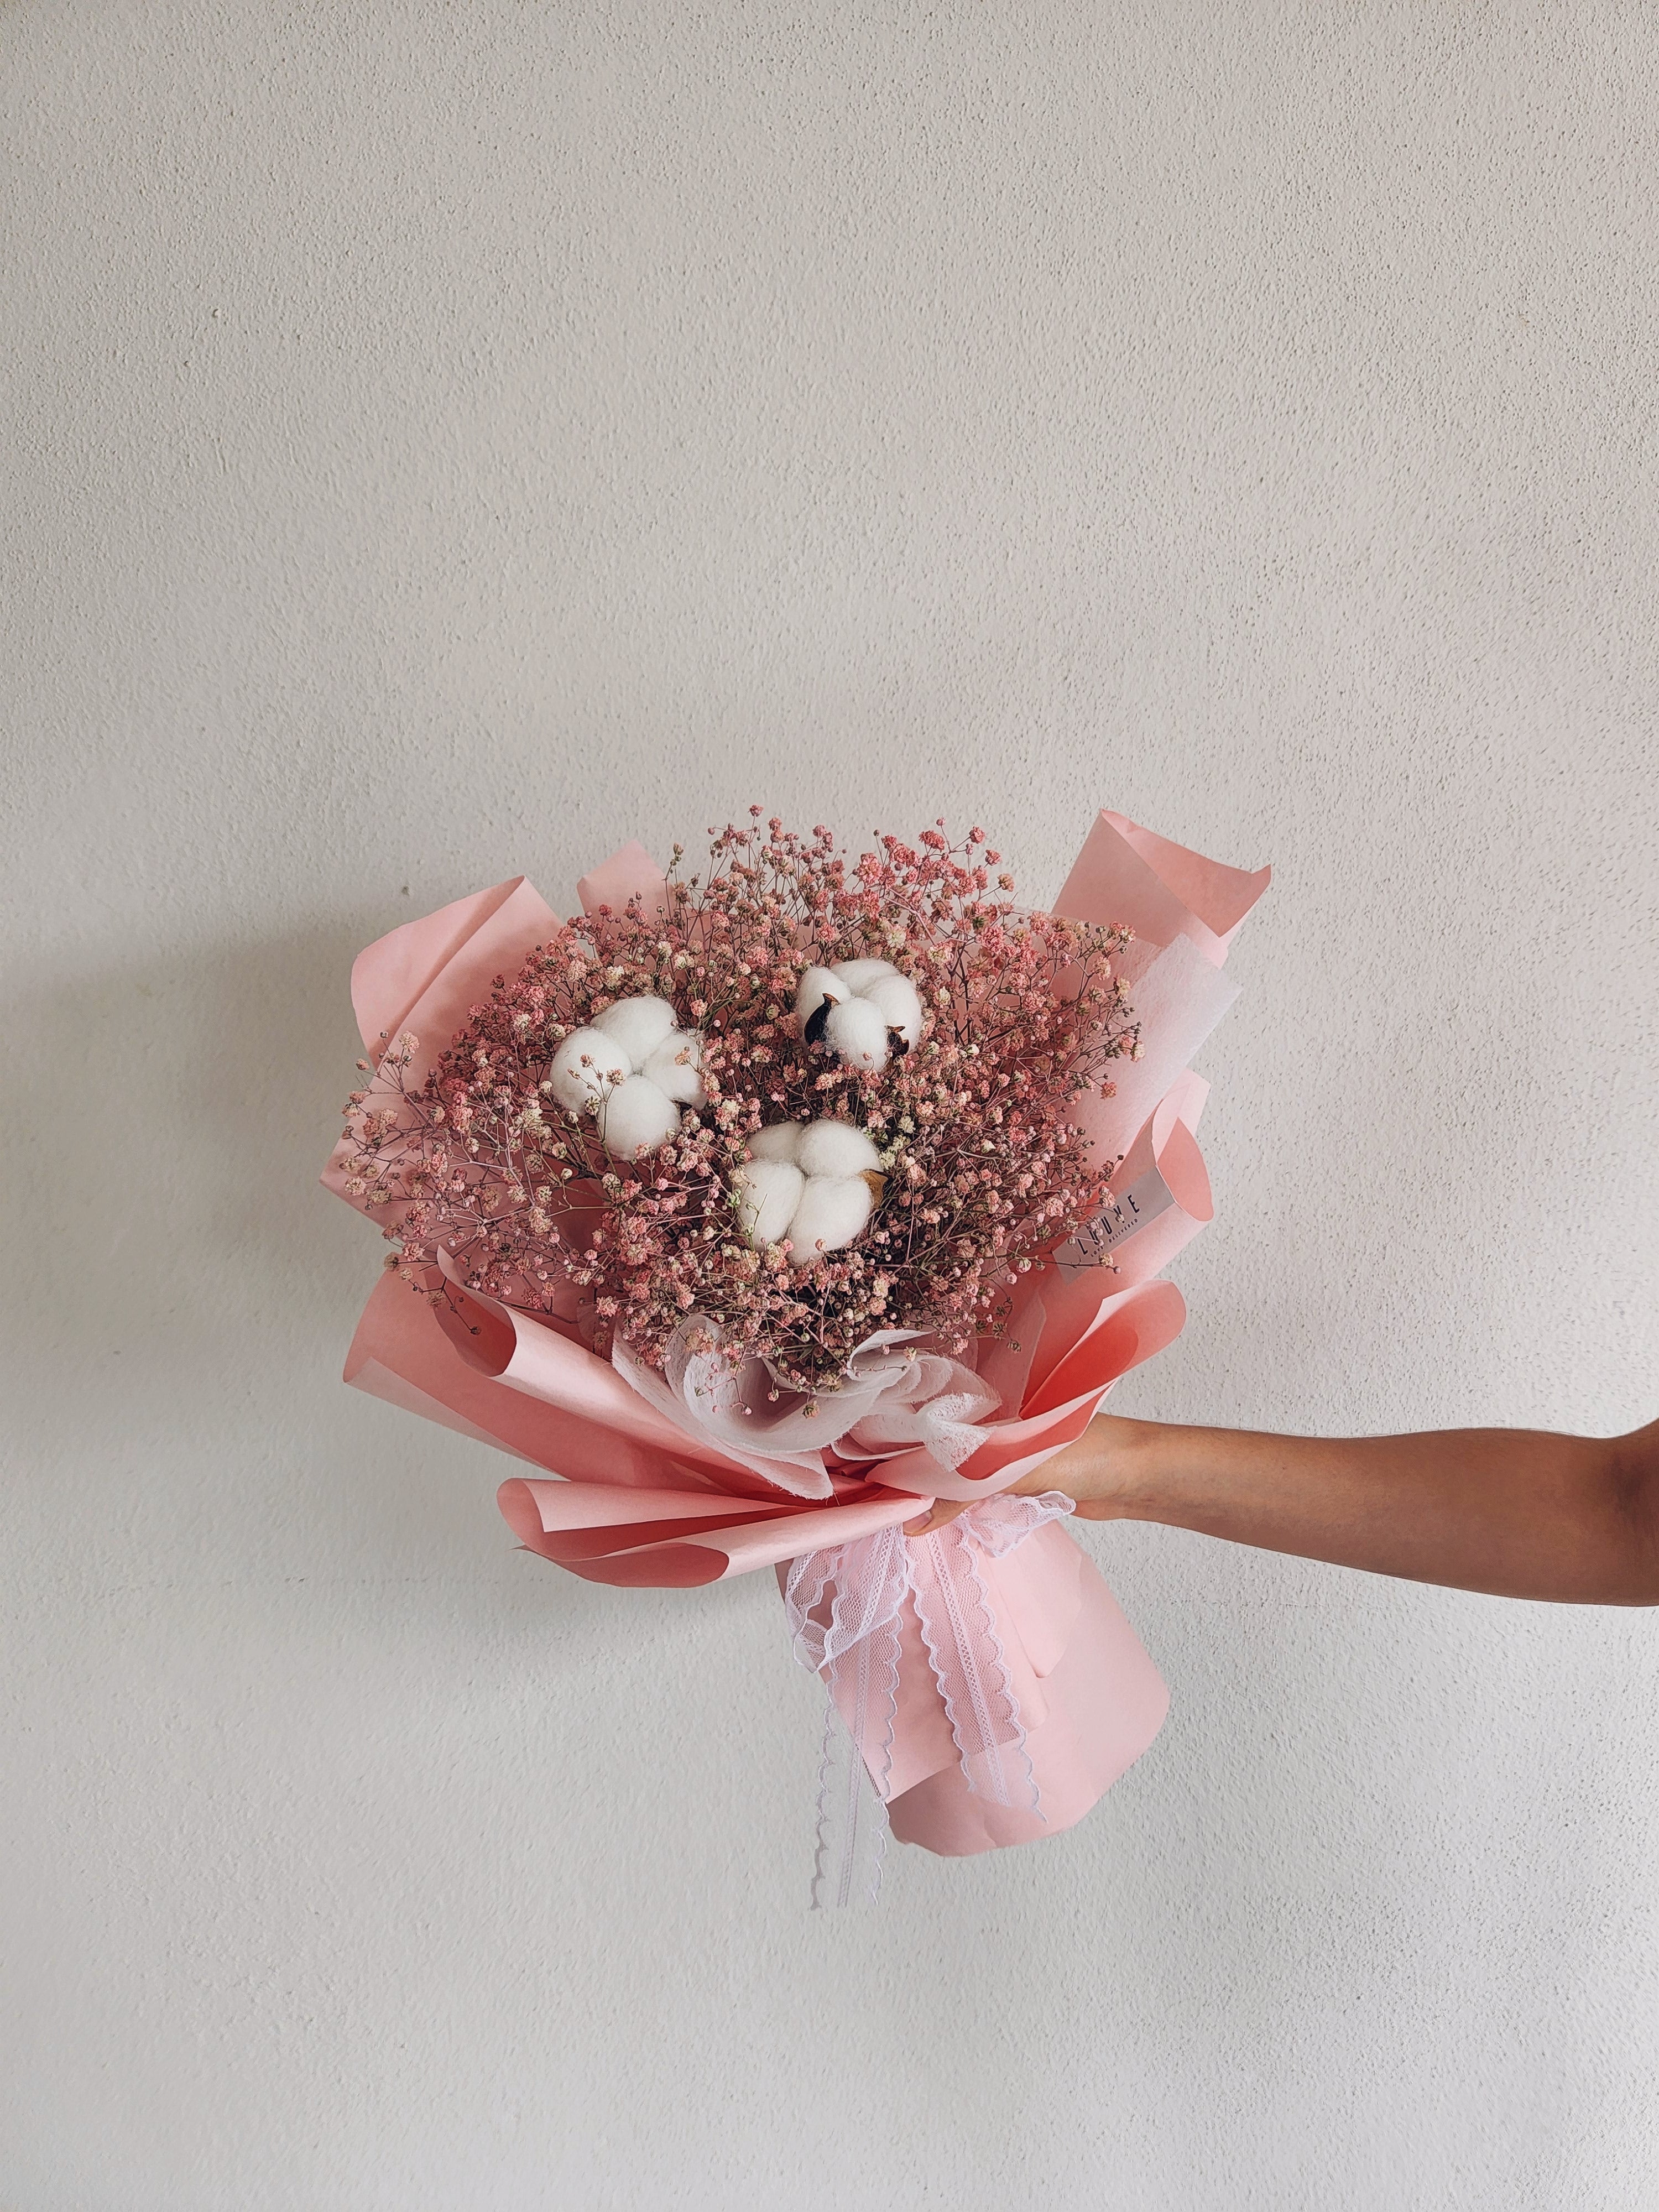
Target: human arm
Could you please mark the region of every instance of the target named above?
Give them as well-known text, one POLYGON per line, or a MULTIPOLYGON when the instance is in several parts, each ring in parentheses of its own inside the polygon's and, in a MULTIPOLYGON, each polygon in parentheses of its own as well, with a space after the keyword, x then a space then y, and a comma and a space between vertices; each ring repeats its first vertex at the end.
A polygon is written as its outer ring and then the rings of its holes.
MULTIPOLYGON (((1098 1417, 1079 1440, 1017 1486, 1023 1492, 1060 1490, 1073 1497, 1083 1518, 1152 1520, 1268 1549, 1394 1576, 1503 1595, 1568 1602, 1659 1605, 1659 1422, 1621 1437, 1598 1439, 1519 1430, 1480 1429, 1345 1439, 1300 1437, 1098 1417)), ((924 1525, 938 1527, 952 1515, 941 1503, 924 1525)))

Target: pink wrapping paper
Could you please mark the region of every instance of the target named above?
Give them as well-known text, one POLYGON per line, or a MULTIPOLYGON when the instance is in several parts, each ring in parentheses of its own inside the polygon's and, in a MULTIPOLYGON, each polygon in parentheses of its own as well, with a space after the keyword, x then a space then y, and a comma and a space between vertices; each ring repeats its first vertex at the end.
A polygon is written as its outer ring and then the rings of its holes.
MULTIPOLYGON (((1159 1209, 1112 1246, 1113 1270, 1051 1264, 1027 1278, 1006 1341, 983 1346, 981 1370, 1004 1397, 978 1449, 952 1475, 919 1449, 877 1462, 866 1475, 829 1456, 830 1498, 804 1500, 665 1418, 558 1320, 534 1319, 456 1287, 451 1311, 421 1300, 392 1273, 381 1277, 363 1313, 345 1367, 349 1383, 514 1455, 526 1469, 501 1484, 500 1509, 524 1547, 588 1580, 624 1586, 689 1587, 770 1566, 900 1525, 931 1498, 985 1498, 1009 1487, 1081 1434, 1118 1378, 1174 1340, 1185 1318, 1180 1292, 1158 1276, 1213 1212, 1195 1131, 1206 1087, 1186 1064, 1233 995, 1220 970, 1232 936, 1269 879, 1206 860, 1113 813, 1101 813, 1055 906, 1058 913, 1135 928, 1133 1000, 1146 1048, 1108 1101, 1089 1100, 1078 1114, 1100 1145, 1126 1154, 1112 1188, 1159 1209)), ((1021 1718, 1039 1809, 1001 1806, 970 1790, 908 1606, 887 1793, 893 1833, 939 1853, 960 1856, 1060 1832, 1080 1818, 1155 1736, 1168 1694, 1109 1589, 1066 1531, 1050 1523, 982 1569, 1021 1718)), ((421 1078, 497 975, 512 975, 557 925, 551 909, 520 877, 404 926, 365 950, 352 969, 352 1002, 371 1061, 404 1030, 421 1040, 410 1078, 421 1078)), ((662 870, 633 844, 581 880, 583 910, 661 898, 662 870)), ((322 1180, 344 1196, 343 1143, 322 1180)))
POLYGON ((1040 1807, 1004 1806, 969 1789, 937 1699, 927 1696, 927 1674, 913 1607, 905 1615, 901 1682, 906 1691, 889 1815, 894 1836, 947 1856, 964 1856, 1054 1835, 1075 1824, 1154 1739, 1168 1711, 1168 1691, 1103 1579, 1064 1528, 1051 1523, 1001 1560, 983 1560, 980 1569, 993 1601, 1024 1731, 1024 1747, 1039 1795, 1040 1807))

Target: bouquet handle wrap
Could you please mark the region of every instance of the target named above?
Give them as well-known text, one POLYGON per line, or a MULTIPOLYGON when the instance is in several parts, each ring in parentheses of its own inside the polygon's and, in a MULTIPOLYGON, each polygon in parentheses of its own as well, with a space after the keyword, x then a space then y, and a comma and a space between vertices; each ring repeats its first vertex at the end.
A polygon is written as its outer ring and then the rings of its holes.
MULTIPOLYGON (((1153 1740, 1168 1710, 1168 1692, 1105 1583, 1058 1520, 1071 1503, 1052 1495, 975 1506, 941 1529, 912 1540, 890 1532, 779 1569, 798 1656, 823 1677, 835 1720, 859 1754, 895 1836, 943 1856, 965 1856, 1058 1833, 1077 1822, 1153 1740)), ((828 1737, 821 1790, 817 1902, 849 1902, 854 1888, 872 1887, 880 1856, 858 1832, 869 1812, 851 1801, 828 1737)))

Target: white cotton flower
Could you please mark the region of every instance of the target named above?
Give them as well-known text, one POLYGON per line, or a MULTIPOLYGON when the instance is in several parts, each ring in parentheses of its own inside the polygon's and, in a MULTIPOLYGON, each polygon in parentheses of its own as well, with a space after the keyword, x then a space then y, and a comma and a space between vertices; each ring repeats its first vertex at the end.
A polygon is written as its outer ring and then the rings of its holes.
POLYGON ((575 1030, 562 1044, 552 1062, 549 1078, 554 1097, 568 1112, 581 1113, 595 1110, 607 1091, 634 1072, 631 1059, 612 1039, 593 1026, 575 1030))
POLYGON ((867 1133, 848 1122, 826 1119, 808 1123, 782 1121, 759 1131, 747 1140, 750 1160, 734 1173, 739 1220, 746 1240, 755 1248, 790 1240, 794 1263, 801 1266, 854 1242, 866 1225, 875 1202, 875 1187, 865 1178, 879 1171, 879 1152, 867 1133))
POLYGON ((830 968, 809 967, 801 976, 795 1010, 808 1044, 822 1045, 845 1064, 878 1073, 895 1052, 908 1051, 920 1042, 923 1025, 922 1003, 914 986, 891 963, 872 957, 841 962, 830 968))
POLYGON ((631 1159, 656 1150, 677 1133, 680 1120, 679 1107, 647 1076, 642 1073, 630 1075, 607 1095, 598 1110, 601 1142, 614 1158, 631 1159))
POLYGON ((706 1103, 701 1070, 702 1036, 677 1030, 672 1007, 662 999, 645 994, 615 1001, 589 1026, 574 1030, 560 1047, 543 1087, 572 1114, 598 1113, 601 1141, 614 1158, 632 1159, 655 1151, 678 1132, 682 1108, 706 1103))
POLYGON ((676 1026, 672 1007, 665 1000, 651 994, 618 1000, 595 1018, 594 1025, 628 1054, 632 1070, 642 1072, 650 1055, 676 1026))
POLYGON ((778 1243, 789 1233, 789 1226, 805 1188, 805 1179, 797 1167, 787 1161, 761 1158, 738 1168, 733 1176, 740 1224, 746 1240, 755 1248, 778 1243))
POLYGON ((683 1105, 698 1107, 707 1103, 701 1067, 702 1040, 699 1035, 672 1030, 650 1054, 641 1071, 672 1099, 683 1105))

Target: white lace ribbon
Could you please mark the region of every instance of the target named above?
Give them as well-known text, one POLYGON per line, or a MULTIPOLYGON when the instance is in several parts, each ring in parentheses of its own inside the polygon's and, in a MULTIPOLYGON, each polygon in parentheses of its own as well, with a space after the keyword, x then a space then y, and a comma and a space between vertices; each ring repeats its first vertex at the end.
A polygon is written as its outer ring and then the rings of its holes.
POLYGON ((908 1598, 915 1607, 922 1638, 969 1790, 1006 1807, 1018 1802, 1042 1815, 1019 1709, 978 1558, 1002 1558, 1042 1525, 1073 1512, 1073 1501, 1055 1492, 1036 1497, 1000 1496, 975 1504, 941 1529, 909 1540, 897 1528, 802 1556, 791 1563, 783 1593, 796 1657, 824 1678, 828 1692, 812 1898, 814 1906, 846 1905, 860 1893, 873 1899, 878 1892, 885 1839, 903 1607, 908 1598))

